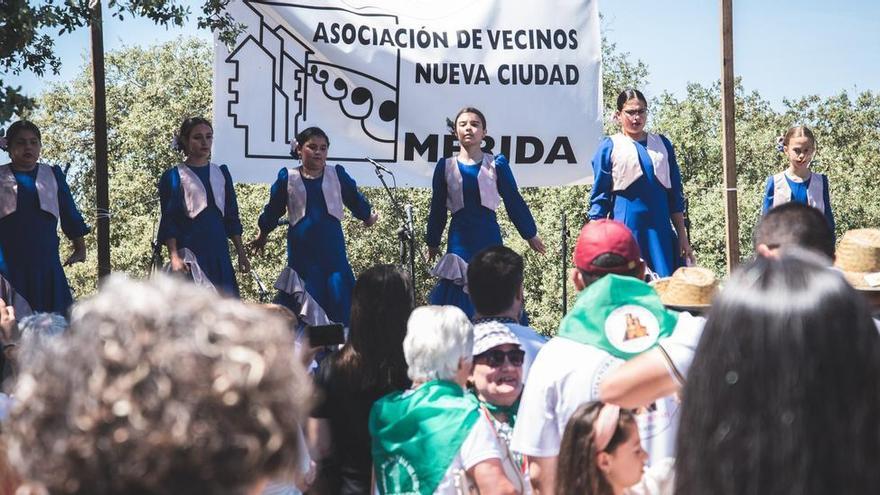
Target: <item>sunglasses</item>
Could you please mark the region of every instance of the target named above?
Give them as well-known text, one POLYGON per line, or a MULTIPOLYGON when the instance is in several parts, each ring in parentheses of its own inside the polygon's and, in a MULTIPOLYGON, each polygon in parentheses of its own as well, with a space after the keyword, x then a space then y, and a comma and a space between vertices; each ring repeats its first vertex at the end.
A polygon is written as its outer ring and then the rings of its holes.
POLYGON ((506 357, 512 366, 518 367, 523 365, 525 353, 522 349, 514 349, 509 351, 494 350, 490 350, 475 356, 475 359, 483 361, 491 367, 496 368, 502 366, 506 357))

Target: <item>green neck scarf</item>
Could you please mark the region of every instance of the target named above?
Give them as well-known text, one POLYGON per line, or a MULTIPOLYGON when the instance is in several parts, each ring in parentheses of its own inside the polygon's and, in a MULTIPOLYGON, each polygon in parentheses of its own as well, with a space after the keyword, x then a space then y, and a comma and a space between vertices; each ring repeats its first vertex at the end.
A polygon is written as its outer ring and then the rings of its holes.
POLYGON ((610 274, 602 277, 580 293, 573 307, 560 324, 558 336, 599 348, 618 358, 627 360, 655 346, 660 339, 672 334, 679 315, 665 308, 655 290, 645 282, 632 277, 610 274))
POLYGON ((444 381, 431 381, 414 390, 389 394, 376 402, 371 409, 369 428, 372 439, 372 453, 378 491, 382 494, 414 494, 429 495, 433 494, 480 415, 478 401, 454 382, 444 381))
MULTIPOLYGON (((480 400, 480 404, 482 405, 494 416, 499 413, 505 414, 508 418, 506 422, 509 426, 514 427, 520 402, 521 395, 514 403, 508 406, 496 405, 480 400)), ((474 395, 479 401, 479 397, 476 396, 476 391, 474 395)))

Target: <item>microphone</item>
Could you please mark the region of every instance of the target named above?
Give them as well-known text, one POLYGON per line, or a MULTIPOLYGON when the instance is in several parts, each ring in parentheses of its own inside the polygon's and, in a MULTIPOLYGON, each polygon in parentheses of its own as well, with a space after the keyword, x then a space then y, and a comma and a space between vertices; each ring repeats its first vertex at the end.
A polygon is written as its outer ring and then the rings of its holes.
POLYGON ((268 294, 267 290, 262 281, 255 270, 251 269, 250 272, 257 285, 258 291, 260 294, 260 298, 262 302, 267 298, 268 294))
POLYGON ((389 174, 393 175, 393 172, 392 172, 388 169, 374 160, 368 157, 365 157, 365 161, 366 160, 372 164, 377 169, 389 174))

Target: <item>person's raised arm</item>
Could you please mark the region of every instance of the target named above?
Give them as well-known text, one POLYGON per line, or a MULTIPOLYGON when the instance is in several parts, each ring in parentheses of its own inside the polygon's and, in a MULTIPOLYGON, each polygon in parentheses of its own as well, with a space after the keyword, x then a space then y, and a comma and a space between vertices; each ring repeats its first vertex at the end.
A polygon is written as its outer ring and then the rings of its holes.
POLYGON ((612 169, 611 155, 613 148, 613 144, 611 140, 607 138, 601 143, 592 160, 592 165, 594 177, 594 181, 590 197, 590 205, 588 216, 591 219, 607 218, 612 212, 614 199, 613 192, 612 169))
POLYGON ((685 259, 688 264, 695 266, 696 262, 684 219, 684 196, 680 170, 673 146, 665 136, 660 137, 668 151, 671 188, 667 191, 668 199, 668 203, 671 219, 679 239, 679 253, 676 254, 685 259))
POLYGON ((342 192, 342 197, 343 203, 352 213, 357 218, 362 221, 365 227, 370 227, 376 223, 379 217, 378 212, 373 211, 372 206, 358 188, 355 180, 349 176, 342 166, 337 166, 337 175, 339 179, 342 192))
POLYGON ((599 398, 602 402, 618 405, 624 408, 633 409, 649 405, 658 399, 673 394, 679 390, 680 385, 669 371, 666 359, 661 349, 657 347, 637 356, 623 364, 603 379, 599 387, 599 398))
POLYGON ((243 273, 249 272, 251 268, 244 245, 241 238, 243 231, 240 219, 237 197, 231 176, 226 165, 220 165, 220 169, 224 177, 225 190, 224 221, 224 226, 226 234, 233 243, 237 254, 239 271, 243 273))
POLYGON ((671 395, 679 390, 686 380, 698 346, 706 319, 700 316, 695 316, 683 311, 679 316, 673 335, 661 340, 656 347, 626 362, 603 379, 599 388, 600 400, 619 405, 626 408, 636 408, 649 405, 659 398, 671 395))
POLYGON ((544 254, 546 249, 542 240, 538 234, 536 225, 532 214, 520 192, 508 162, 504 155, 499 155, 496 159, 497 183, 498 191, 502 198, 509 217, 522 238, 528 241, 530 248, 539 253, 544 254))
POLYGON ((276 180, 270 188, 270 197, 261 214, 258 220, 258 235, 248 243, 248 247, 255 253, 261 252, 264 248, 267 242, 269 233, 277 227, 279 219, 286 212, 288 197, 287 188, 288 176, 288 172, 287 168, 282 168, 279 172, 276 180))
POLYGON ((447 209, 446 205, 447 193, 447 187, 445 175, 445 159, 441 159, 438 163, 435 169, 432 182, 432 194, 426 232, 425 241, 428 248, 429 258, 430 262, 440 254, 440 245, 443 232, 446 226, 447 218, 447 209))
POLYGON ((64 267, 76 263, 85 261, 86 257, 86 247, 84 236, 91 231, 77 207, 63 172, 58 166, 53 166, 52 170, 58 184, 59 218, 62 230, 67 237, 71 240, 73 250, 64 263, 64 267))
POLYGON ((178 251, 177 241, 180 231, 177 219, 180 198, 178 196, 180 184, 179 175, 175 173, 175 169, 168 169, 161 177, 158 185, 160 209, 160 219, 157 234, 157 241, 166 245, 168 251, 171 270, 176 272, 188 269, 178 251))

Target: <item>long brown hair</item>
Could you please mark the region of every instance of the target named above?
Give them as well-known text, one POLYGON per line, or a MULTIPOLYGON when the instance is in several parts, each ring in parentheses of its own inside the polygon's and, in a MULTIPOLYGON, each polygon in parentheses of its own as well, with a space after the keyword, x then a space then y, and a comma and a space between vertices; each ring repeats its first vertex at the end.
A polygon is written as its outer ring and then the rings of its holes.
POLYGON ((349 339, 336 360, 336 369, 345 375, 361 390, 381 390, 385 393, 408 388, 411 384, 407 374, 407 365, 404 357, 402 343, 406 333, 406 324, 413 307, 409 276, 392 265, 377 265, 367 270, 358 277, 353 290, 349 339))
MULTIPOLYGON (((596 401, 585 404, 578 408, 567 423, 562 439, 557 463, 556 494, 568 494, 613 495, 613 489, 597 465, 597 457, 599 453, 596 449, 593 426, 604 403, 596 401)), ((629 439, 630 426, 635 426, 635 419, 631 411, 622 409, 615 432, 603 452, 613 453, 618 446, 629 439)))

